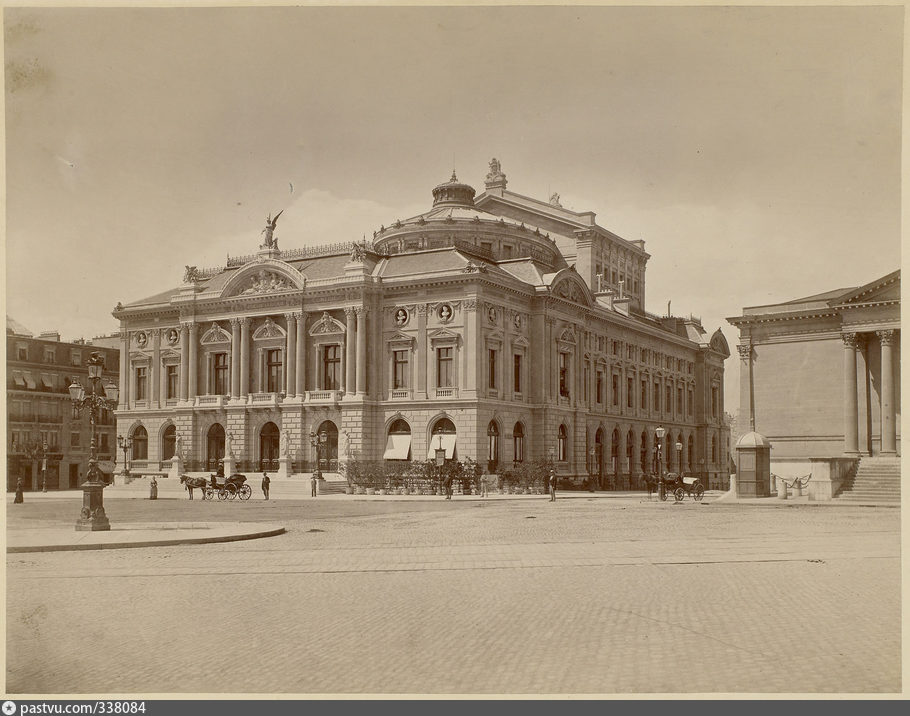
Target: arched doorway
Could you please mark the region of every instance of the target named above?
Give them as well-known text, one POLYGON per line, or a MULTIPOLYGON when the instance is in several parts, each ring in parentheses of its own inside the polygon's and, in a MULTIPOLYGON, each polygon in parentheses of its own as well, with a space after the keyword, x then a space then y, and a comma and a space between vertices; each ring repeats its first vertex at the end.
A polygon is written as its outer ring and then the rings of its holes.
POLYGON ((336 425, 331 421, 325 421, 318 426, 317 435, 321 437, 322 433, 325 432, 326 438, 319 451, 319 466, 321 470, 331 472, 336 471, 338 462, 338 430, 336 425))
POLYGON ((598 428, 595 435, 595 465, 594 469, 599 490, 604 488, 603 482, 604 480, 603 470, 604 454, 604 432, 602 428, 598 428))
POLYGON ((495 421, 491 421, 488 426, 487 434, 488 440, 488 461, 487 472, 492 474, 496 472, 499 459, 499 430, 495 421))
POLYGON ((224 458, 225 446, 225 432, 223 427, 220 423, 215 423, 208 429, 206 444, 206 470, 212 472, 217 471, 219 462, 224 458))
POLYGON ((642 473, 648 473, 650 468, 649 465, 648 436, 646 431, 642 431, 640 438, 640 464, 642 473))
POLYGON ((274 471, 278 469, 279 465, 280 433, 276 424, 272 422, 267 422, 260 431, 259 450, 260 459, 259 464, 259 470, 264 471, 274 471))
POLYGON ((136 427, 131 436, 132 440, 132 457, 137 460, 148 460, 148 434, 146 428, 140 425, 136 427))
POLYGON ((521 422, 517 422, 513 428, 513 463, 521 463, 524 459, 524 428, 521 422))
POLYGON ((694 442, 694 438, 691 434, 688 439, 688 446, 687 455, 688 469, 691 473, 693 470, 694 442))
POLYGON ((162 437, 162 460, 169 460, 174 457, 176 445, 176 427, 173 425, 169 425, 165 430, 162 437))
POLYGON ((403 419, 398 418, 390 426, 388 432, 386 449, 382 458, 386 460, 409 460, 411 457, 411 432, 410 425, 403 419))

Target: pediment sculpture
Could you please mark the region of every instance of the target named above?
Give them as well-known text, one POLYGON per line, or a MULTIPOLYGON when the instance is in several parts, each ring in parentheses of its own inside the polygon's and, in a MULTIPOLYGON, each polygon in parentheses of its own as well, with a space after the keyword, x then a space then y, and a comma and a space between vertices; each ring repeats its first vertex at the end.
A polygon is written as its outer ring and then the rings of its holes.
POLYGON ((240 294, 245 295, 271 292, 273 291, 286 290, 294 288, 287 279, 264 269, 260 269, 255 276, 250 279, 247 286, 240 294))

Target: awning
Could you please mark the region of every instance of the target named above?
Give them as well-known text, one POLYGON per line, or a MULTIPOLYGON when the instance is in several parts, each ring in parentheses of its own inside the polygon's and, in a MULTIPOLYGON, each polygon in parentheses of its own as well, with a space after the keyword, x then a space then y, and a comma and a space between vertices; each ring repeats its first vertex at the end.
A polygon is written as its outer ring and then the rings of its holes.
POLYGON ((25 387, 26 383, 25 379, 22 373, 15 370, 12 374, 15 385, 21 387, 25 387))
POLYGON ((54 379, 52 375, 46 374, 41 374, 41 380, 44 387, 50 389, 54 389, 54 379))
MULTIPOLYGON (((445 450, 445 459, 452 459, 454 452, 457 435, 453 433, 441 434, 441 445, 445 450)), ((435 451, 440 445, 440 435, 432 435, 430 443, 430 447, 428 451, 427 459, 434 460, 436 456, 435 451)))
POLYGON ((396 433, 388 436, 386 449, 382 459, 407 460, 410 448, 411 438, 410 434, 396 433))
POLYGON ((25 380, 28 388, 31 389, 36 389, 36 382, 30 373, 24 373, 25 380))

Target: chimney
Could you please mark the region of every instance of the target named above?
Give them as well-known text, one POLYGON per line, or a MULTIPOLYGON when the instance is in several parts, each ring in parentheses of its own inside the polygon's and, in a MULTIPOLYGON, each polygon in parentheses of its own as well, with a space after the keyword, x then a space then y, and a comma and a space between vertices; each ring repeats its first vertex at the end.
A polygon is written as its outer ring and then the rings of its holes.
POLYGON ((60 342, 60 333, 57 331, 43 331, 36 337, 41 340, 60 342))

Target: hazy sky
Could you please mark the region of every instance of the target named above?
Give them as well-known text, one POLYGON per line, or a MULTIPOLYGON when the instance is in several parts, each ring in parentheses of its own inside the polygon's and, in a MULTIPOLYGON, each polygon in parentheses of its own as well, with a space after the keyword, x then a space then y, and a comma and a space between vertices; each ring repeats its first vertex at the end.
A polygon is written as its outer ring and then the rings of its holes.
POLYGON ((651 257, 647 271, 647 309, 700 316, 710 332, 721 326, 734 352, 727 364, 727 409, 738 407, 737 331, 723 320, 747 307, 867 282, 900 266, 900 146, 903 10, 899 7, 739 8, 500 8, 14 9, 4 12, 7 191, 7 313, 33 331, 58 328, 66 339, 115 331, 112 307, 180 285, 185 264, 208 267, 256 250, 266 215, 284 208, 276 234, 282 248, 351 240, 431 206, 431 189, 452 172, 481 192, 490 157, 500 158, 511 190, 544 199, 557 190, 565 207, 596 211, 598 223, 628 239, 644 239, 651 257))

